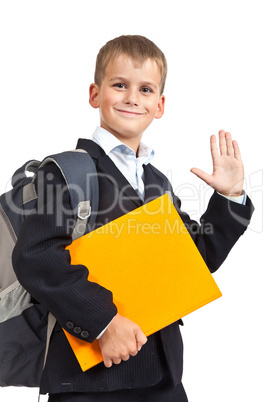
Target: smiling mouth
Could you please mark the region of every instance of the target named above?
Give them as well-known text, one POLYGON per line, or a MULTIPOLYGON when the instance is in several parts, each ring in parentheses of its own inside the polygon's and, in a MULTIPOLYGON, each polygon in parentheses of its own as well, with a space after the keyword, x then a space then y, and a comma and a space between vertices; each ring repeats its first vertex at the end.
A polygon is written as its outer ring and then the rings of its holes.
POLYGON ((117 111, 120 113, 121 113, 126 116, 132 116, 130 117, 141 116, 145 114, 146 113, 133 112, 135 111, 128 110, 114 109, 117 111))

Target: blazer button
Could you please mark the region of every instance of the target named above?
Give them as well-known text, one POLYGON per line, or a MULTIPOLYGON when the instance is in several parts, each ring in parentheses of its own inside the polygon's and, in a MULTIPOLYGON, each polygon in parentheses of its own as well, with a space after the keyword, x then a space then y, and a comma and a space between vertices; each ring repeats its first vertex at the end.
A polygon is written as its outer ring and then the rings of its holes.
POLYGON ((77 334, 80 334, 82 330, 81 329, 81 328, 77 326, 73 328, 73 332, 77 334))
POLYGON ((89 336, 89 332, 85 330, 84 329, 81 333, 81 337, 84 338, 88 338, 89 336))
POLYGON ((69 329, 73 329, 74 327, 74 323, 70 321, 69 320, 66 324, 66 327, 69 329))

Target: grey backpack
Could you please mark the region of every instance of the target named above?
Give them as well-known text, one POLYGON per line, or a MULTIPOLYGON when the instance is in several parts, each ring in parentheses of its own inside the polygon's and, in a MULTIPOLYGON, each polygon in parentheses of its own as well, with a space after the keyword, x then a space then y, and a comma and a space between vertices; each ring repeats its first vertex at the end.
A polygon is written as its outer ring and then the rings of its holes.
POLYGON ((12 180, 12 190, 0 196, 0 386, 16 386, 39 387, 50 339, 51 334, 56 321, 53 316, 40 305, 32 302, 31 295, 20 285, 13 270, 11 256, 22 224, 36 205, 37 197, 34 182, 34 177, 27 177, 26 173, 31 171, 35 174, 39 168, 49 163, 54 163, 59 167, 69 191, 72 208, 77 218, 72 237, 74 239, 93 229, 98 209, 98 200, 99 192, 98 181, 95 164, 87 152, 79 150, 62 153, 48 157, 41 163, 35 160, 29 161, 14 173, 12 180))

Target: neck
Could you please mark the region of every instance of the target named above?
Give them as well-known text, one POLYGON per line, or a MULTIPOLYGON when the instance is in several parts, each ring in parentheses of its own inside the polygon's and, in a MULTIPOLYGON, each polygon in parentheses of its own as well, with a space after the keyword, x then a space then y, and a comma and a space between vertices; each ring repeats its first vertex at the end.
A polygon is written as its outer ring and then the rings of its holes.
POLYGON ((120 135, 120 134, 109 129, 101 125, 101 127, 105 129, 111 133, 113 135, 120 141, 129 147, 134 150, 135 154, 137 155, 138 150, 143 133, 134 137, 129 137, 120 135))

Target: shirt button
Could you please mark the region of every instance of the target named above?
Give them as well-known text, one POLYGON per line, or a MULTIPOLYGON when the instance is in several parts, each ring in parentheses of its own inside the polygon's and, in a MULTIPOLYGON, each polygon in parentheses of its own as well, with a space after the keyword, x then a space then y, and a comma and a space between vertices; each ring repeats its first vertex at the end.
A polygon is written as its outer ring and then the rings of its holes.
POLYGON ((81 337, 84 338, 88 338, 89 336, 89 332, 85 330, 84 329, 81 333, 81 337))
POLYGON ((70 321, 69 320, 66 324, 66 327, 69 329, 73 329, 74 327, 74 323, 70 321))

